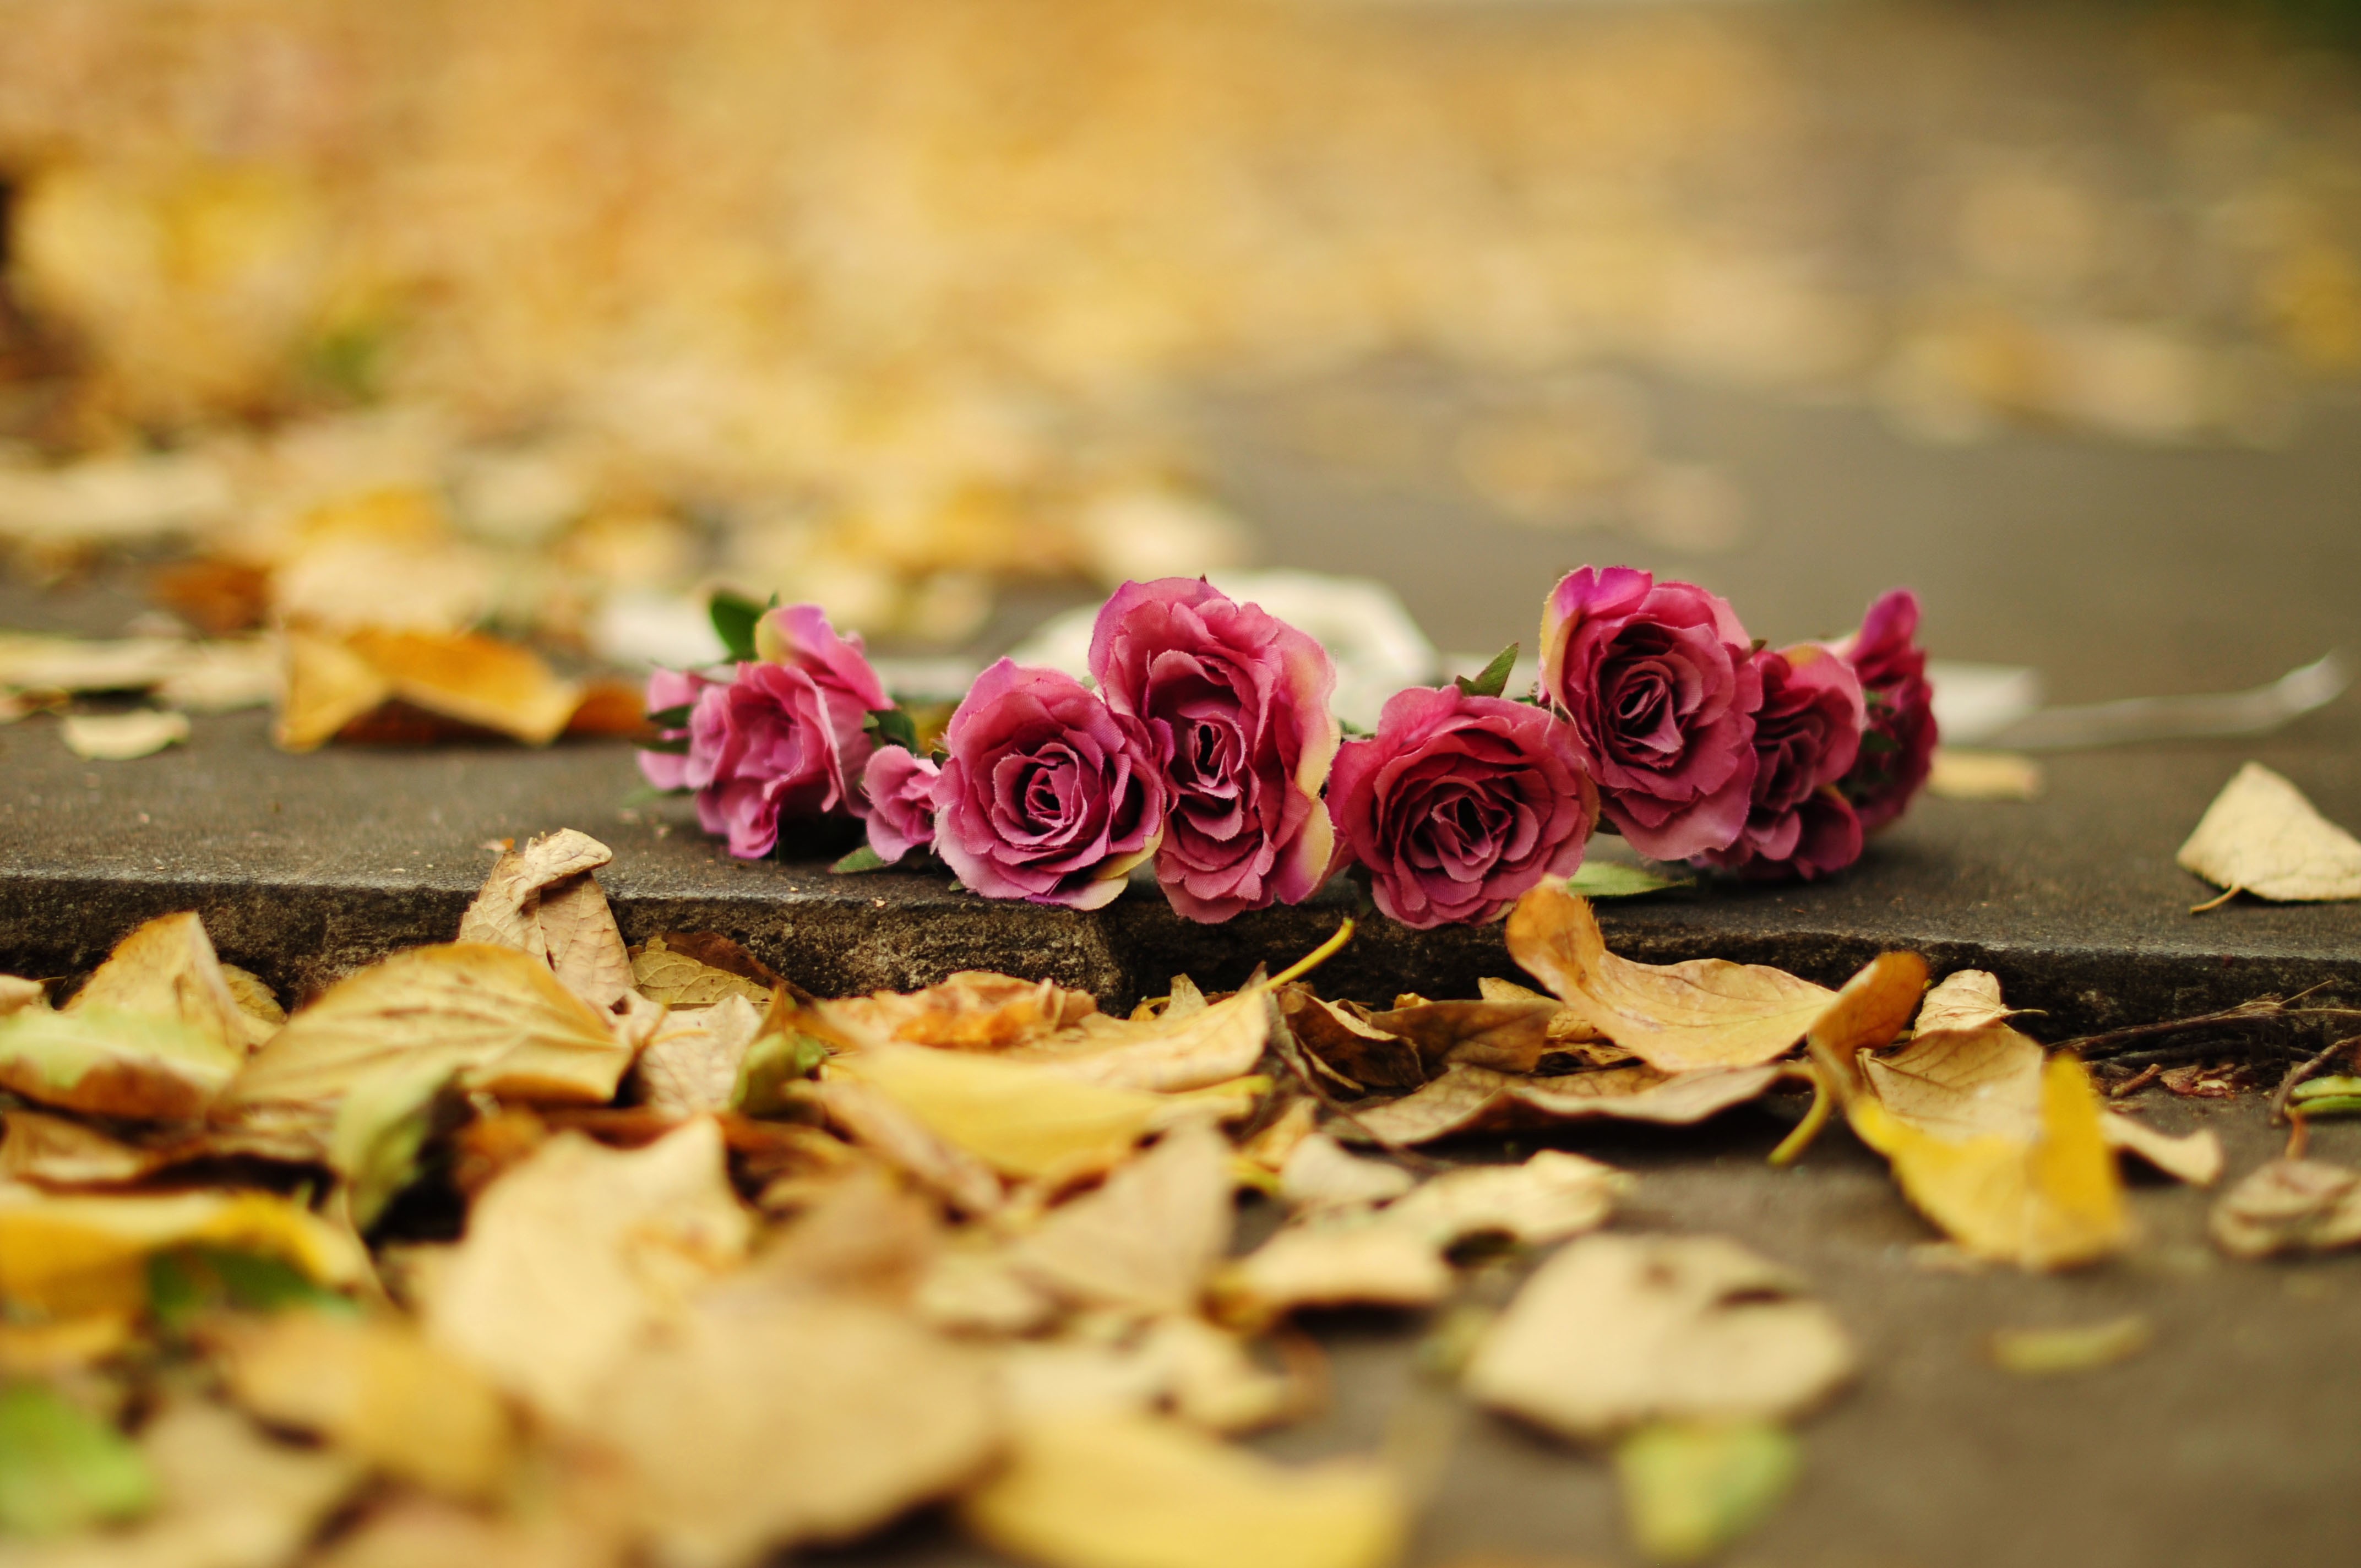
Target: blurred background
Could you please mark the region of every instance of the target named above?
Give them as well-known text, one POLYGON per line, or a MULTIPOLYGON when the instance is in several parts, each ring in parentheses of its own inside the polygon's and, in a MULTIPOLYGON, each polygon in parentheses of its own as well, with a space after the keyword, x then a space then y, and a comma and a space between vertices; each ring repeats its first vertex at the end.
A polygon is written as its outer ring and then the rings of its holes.
MULTIPOLYGON (((1914 582, 1938 653, 2039 666, 2066 700, 2252 685, 2354 638, 2361 585, 2361 83, 2345 6, 1785 0, 1726 5, 1480 0, 0 0, 0 527, 15 624, 231 632, 275 619, 440 630, 480 625, 619 667, 701 657, 709 588, 817 600, 882 649, 952 674, 1127 576, 1293 567, 1372 578, 1400 596, 1406 660, 1480 658, 1532 630, 1550 580, 1580 562, 1628 561, 1708 583, 1774 642, 1844 630, 1876 590, 1914 582)), ((1301 611, 1367 627, 1388 607, 1345 595, 1301 611)))

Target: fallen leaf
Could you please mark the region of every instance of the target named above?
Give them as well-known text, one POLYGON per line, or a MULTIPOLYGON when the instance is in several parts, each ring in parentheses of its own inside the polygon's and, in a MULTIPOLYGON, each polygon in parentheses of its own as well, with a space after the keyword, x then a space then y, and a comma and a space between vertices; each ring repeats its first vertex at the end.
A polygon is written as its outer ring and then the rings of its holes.
POLYGON ((1861 1054, 1858 1061, 1868 1091, 1894 1118, 1911 1127, 1954 1142, 1985 1135, 2029 1143, 2040 1135, 2044 1051, 2038 1043, 2002 1023, 1974 1028, 1922 1032, 1890 1055, 1861 1054))
POLYGON ((271 989, 260 977, 237 966, 225 963, 219 967, 237 1008, 252 1022, 249 1037, 258 1045, 284 1025, 287 1015, 271 989))
POLYGON ((1187 1007, 1172 1006, 1158 1016, 1120 1020, 1085 1013, 1078 1024, 1009 1052, 1009 1059, 1035 1063, 1075 1081, 1173 1094, 1224 1082, 1253 1071, 1269 1036, 1273 1002, 1270 988, 1257 982, 1218 1003, 1187 1007))
POLYGON ((629 1541, 628 1535, 605 1518, 586 1516, 576 1497, 533 1500, 539 1507, 511 1506, 499 1515, 423 1494, 406 1493, 390 1499, 307 1562, 320 1568, 435 1568, 464 1563, 468 1568, 620 1568, 629 1541))
POLYGON ((2328 901, 2361 898, 2361 841, 2321 815, 2292 782, 2259 763, 2248 761, 2217 796, 2177 856, 2180 866, 2231 893, 2242 892, 2274 901, 2328 901))
POLYGON ((941 1250, 912 1299, 912 1310, 922 1321, 949 1332, 1006 1336, 1030 1334, 1047 1327, 1061 1314, 1058 1301, 1013 1268, 1005 1248, 950 1245, 941 1250))
POLYGON ((2165 1069, 2158 1080, 2172 1094, 2182 1098, 2213 1099, 2231 1099, 2247 1086, 2250 1075, 2247 1063, 2222 1062, 2213 1064, 2190 1064, 2165 1069))
POLYGON ((2062 1328, 2002 1330, 1994 1332, 1988 1343, 1992 1359, 2000 1369, 2026 1376, 2046 1376, 2105 1366, 2125 1360, 2146 1349, 2153 1338, 2153 1326, 2145 1315, 2135 1313, 2096 1323, 2062 1328))
POLYGON ((1026 981, 994 972, 958 971, 940 983, 911 993, 876 992, 869 996, 818 1003, 819 1016, 858 1044, 881 1039, 952 1050, 1000 1052, 1071 1026, 1097 1012, 1095 999, 1085 992, 1067 990, 1048 980, 1026 981))
POLYGON ((60 1536, 105 1522, 137 1517, 155 1506, 158 1489, 149 1467, 138 1450, 112 1425, 44 1383, 19 1381, 0 1385, 0 1530, 25 1536, 60 1536))
POLYGON ((1389 1163, 1349 1155, 1333 1137, 1316 1131, 1299 1140, 1279 1168, 1280 1196, 1290 1207, 1299 1210, 1362 1206, 1388 1201, 1410 1191, 1416 1182, 1409 1171, 1389 1163))
POLYGON ((1797 1298, 1798 1283, 1791 1274, 1731 1242, 1713 1237, 1641 1237, 1598 1234, 1571 1242, 1532 1277, 1482 1343, 1467 1368, 1464 1386, 1477 1401, 1576 1439, 1600 1439, 1651 1420, 1780 1420, 1818 1405, 1850 1376, 1854 1360, 1845 1334, 1824 1307, 1797 1298))
POLYGON ((640 1052, 633 1066, 633 1080, 641 1102, 653 1109, 681 1116, 729 1109, 748 1054, 763 1026, 764 1014, 745 995, 733 992, 712 1005, 672 1012, 640 1052))
POLYGON ((874 1163, 856 1160, 818 1184, 802 1212, 745 1267, 705 1295, 708 1302, 731 1306, 741 1299, 757 1302, 781 1293, 822 1292, 864 1298, 884 1305, 906 1306, 930 1275, 943 1240, 938 1205, 874 1163))
POLYGON ((595 1401, 598 1441, 625 1459, 635 1476, 634 1506, 661 1562, 693 1568, 756 1563, 771 1551, 800 1543, 847 1540, 960 1486, 990 1463, 1001 1437, 993 1387, 983 1361, 896 1313, 852 1301, 817 1297, 772 1302, 762 1310, 692 1311, 620 1365, 595 1401))
POLYGON ((69 714, 60 721, 60 735, 67 748, 77 756, 87 760, 126 761, 147 756, 188 740, 192 729, 186 714, 173 710, 135 709, 115 714, 69 714))
POLYGON ((1538 1125, 1598 1117, 1670 1124, 1690 1124, 1759 1096, 1783 1075, 1780 1067, 1710 1068, 1675 1074, 1638 1064, 1544 1079, 1525 1079, 1475 1067, 1454 1068, 1416 1093, 1384 1104, 1355 1109, 1352 1121, 1338 1127, 1345 1138, 1370 1137, 1399 1145, 1415 1145, 1470 1131, 1538 1125))
POLYGON ((860 1079, 841 1076, 809 1086, 809 1093, 833 1125, 860 1146, 913 1179, 961 1212, 976 1217, 998 1212, 1005 1199, 1003 1185, 994 1168, 975 1154, 938 1134, 928 1123, 887 1092, 860 1079))
POLYGON ((93 1008, 177 1019, 242 1056, 272 1031, 242 1004, 196 913, 183 913, 151 918, 122 939, 63 1010, 93 1008))
POLYGON ((1460 1168, 1431 1178, 1384 1211, 1385 1223, 1411 1229, 1433 1245, 1445 1248, 1479 1234, 1501 1234, 1525 1245, 1545 1245, 1598 1227, 1609 1217, 1619 1198, 1633 1189, 1633 1178, 1607 1165, 1566 1151, 1543 1150, 1521 1164, 1460 1168))
POLYGON ((959 1517, 990 1547, 1055 1568, 1378 1568, 1396 1560, 1408 1534, 1407 1510, 1387 1473, 1367 1463, 1343 1460, 1289 1468, 1209 1438, 1179 1422, 1151 1417, 1079 1415, 1030 1421, 1018 1429, 1009 1462, 961 1501, 959 1517))
POLYGON ((2102 1114, 2101 1134, 2109 1148, 2136 1156, 2164 1173, 2191 1185, 2210 1186, 2220 1178, 2225 1160, 2221 1140, 2212 1128, 2203 1128, 2180 1135, 2169 1135, 2125 1113, 2109 1110, 2102 1114))
POLYGON ((232 1082, 247 1059, 242 1050, 225 1046, 177 1019, 92 1007, 65 1013, 28 1007, 0 1017, 0 1085, 42 1103, 91 1113, 139 1120, 182 1121, 197 1119, 232 1082))
POLYGON ((291 628, 282 637, 283 665, 281 706, 273 725, 273 740, 282 750, 299 752, 311 751, 327 742, 350 723, 379 707, 392 696, 393 685, 373 663, 337 640, 291 628))
POLYGON ((736 953, 747 968, 724 967, 710 960, 719 955, 708 945, 728 939, 671 934, 654 936, 631 956, 633 983, 643 995, 674 1008, 709 1006, 735 995, 760 1008, 769 1004, 773 989, 772 982, 749 972, 754 961, 740 948, 736 953))
POLYGON ((357 1080, 393 1064, 434 1059, 450 1064, 464 1087, 522 1099, 600 1102, 611 1099, 631 1056, 603 1017, 561 984, 545 963, 510 948, 463 943, 422 948, 397 954, 339 982, 303 1010, 252 1058, 228 1091, 231 1102, 333 1104, 357 1080))
POLYGON ((173 708, 212 713, 269 706, 280 697, 282 655, 272 641, 260 637, 187 644, 177 665, 154 690, 158 699, 173 708))
POLYGON ((1379 1217, 1356 1214, 1285 1226, 1253 1252, 1225 1267, 1215 1282, 1214 1292, 1229 1318, 1252 1322, 1279 1316, 1297 1308, 1352 1305, 1416 1307, 1433 1304, 1449 1293, 1454 1278, 1436 1245, 1408 1226, 1384 1224, 1379 1217))
POLYGON ((2215 1202, 2209 1220, 2210 1234, 2223 1249, 2238 1257, 2256 1258, 2281 1252, 2330 1251, 2361 1243, 2361 1171, 2317 1160, 2283 1158, 2268 1162, 2232 1187, 2215 1202))
POLYGON ((291 1447, 262 1437, 245 1419, 218 1406, 181 1401, 149 1420, 139 1436, 139 1454, 155 1477, 158 1503, 148 1517, 128 1529, 38 1544, 0 1546, 0 1563, 8 1568, 279 1568, 295 1559, 324 1519, 350 1493, 362 1474, 351 1460, 331 1451, 291 1447))
POLYGON ((895 1101, 935 1135, 1010 1177, 1069 1179, 1112 1168, 1125 1158, 1166 1109, 1161 1097, 1141 1091, 1080 1081, 1043 1065, 966 1052, 901 1045, 877 1045, 835 1058, 826 1070, 864 1082, 895 1101))
POLYGON ((27 1007, 46 1006, 46 988, 39 981, 7 975, 0 975, 0 1017, 5 1017, 27 1007))
POLYGON ((332 1287, 348 1285, 367 1273, 368 1258, 352 1237, 284 1198, 264 1192, 218 1190, 152 1195, 48 1195, 27 1188, 0 1187, 0 1298, 56 1316, 140 1308, 148 1301, 147 1259, 165 1249, 196 1245, 240 1250, 286 1261, 312 1281, 332 1287))
POLYGON ((38 692, 78 693, 146 690, 165 680, 186 657, 191 645, 178 638, 83 639, 0 631, 0 687, 38 692))
POLYGON ((1967 1030, 2002 1022, 2017 1013, 2004 1004, 1999 979, 1988 971, 1963 969, 1947 976, 1926 992, 1912 1029, 1921 1035, 1948 1030, 1967 1030))
POLYGON ((739 1263, 748 1245, 751 1223, 727 1181, 720 1131, 711 1119, 699 1119, 639 1150, 612 1152, 575 1133, 557 1134, 486 1189, 475 1202, 466 1236, 433 1270, 423 1313, 428 1337, 555 1421, 577 1422, 593 1414, 597 1386, 653 1325, 675 1313, 691 1289, 739 1263))
POLYGON ((2046 785, 2045 771, 2041 763, 2021 753, 1938 746, 1934 750, 1925 788, 1935 798, 1973 802, 2024 802, 2039 798, 2046 785))
POLYGON ((1516 1072, 1531 1072, 1546 1051, 1565 1041, 1564 1030, 1554 1027, 1567 1008, 1552 998, 1430 1002, 1368 1014, 1369 1025, 1411 1042, 1429 1073, 1456 1063, 1516 1072))
POLYGON ((1615 1464, 1629 1527, 1639 1553, 1653 1563, 1684 1563, 1705 1561, 1755 1529, 1784 1498, 1801 1470, 1801 1447, 1791 1434, 1768 1422, 1661 1422, 1642 1428, 1616 1446, 1615 1464))
POLYGON ((523 850, 505 850, 462 918, 456 940, 512 948, 545 960, 566 987, 597 1008, 608 1009, 634 986, 632 963, 593 872, 612 861, 608 847, 569 828, 534 839, 523 850))
POLYGON ((406 1321, 294 1310, 235 1324, 222 1335, 229 1390, 237 1402, 264 1421, 314 1433, 398 1478, 457 1497, 488 1497, 506 1476, 516 1453, 516 1433, 504 1402, 470 1367, 431 1345, 406 1321))
POLYGON ((0 1375, 12 1378, 46 1378, 88 1371, 98 1363, 115 1358, 131 1344, 137 1321, 132 1310, 122 1310, 92 1313, 54 1321, 0 1323, 0 1375))
POLYGON ((118 1186, 133 1183, 170 1163, 167 1155, 115 1138, 82 1122, 21 1109, 5 1112, 5 1136, 0 1136, 0 1179, 65 1188, 118 1186))
POLYGON ((583 696, 579 684, 559 678, 537 654, 521 646, 480 634, 392 631, 366 628, 350 632, 346 644, 385 677, 392 696, 437 716, 488 729, 533 745, 545 745, 562 732, 583 696))
POLYGON ((1061 1204, 1012 1250, 1012 1263, 1037 1284, 1078 1305, 1112 1307, 1151 1312, 1188 1312, 1196 1307, 1209 1272, 1227 1248, 1234 1218, 1230 1147, 1222 1135, 1200 1121, 1168 1132, 1148 1152, 1115 1169, 1099 1189, 1061 1204))
POLYGON ((367 1233, 390 1201, 416 1179, 423 1150, 433 1125, 436 1102, 455 1076, 451 1064, 430 1054, 422 1060, 397 1062, 357 1080, 340 1102, 327 1145, 328 1162, 343 1180, 346 1214, 357 1231, 367 1233))
POLYGON ((1665 1071, 1763 1063, 1783 1055, 1804 1037, 1834 999, 1835 993, 1777 970, 1708 959, 1662 966, 1636 963, 1608 951, 1588 903, 1546 882, 1520 898, 1508 921, 1507 940, 1511 957, 1603 1036, 1665 1071))
POLYGON ((1416 1047, 1399 1034, 1378 1027, 1344 1007, 1320 999, 1301 985, 1279 987, 1278 995, 1283 1019, 1298 1043, 1320 1063, 1351 1084, 1366 1090, 1413 1090, 1425 1083, 1430 1076, 1416 1047))

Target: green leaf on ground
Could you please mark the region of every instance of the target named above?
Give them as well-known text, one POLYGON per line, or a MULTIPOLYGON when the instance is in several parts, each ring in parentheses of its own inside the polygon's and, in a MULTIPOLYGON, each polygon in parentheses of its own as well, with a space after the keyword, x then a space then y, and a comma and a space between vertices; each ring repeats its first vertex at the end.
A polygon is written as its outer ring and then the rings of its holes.
POLYGON ((1590 899, 1638 896, 1675 888, 1696 886, 1697 878, 1611 861, 1595 861, 1584 863, 1567 882, 1568 891, 1590 899))
POLYGON ((885 869, 892 863, 885 861, 865 843, 831 863, 830 872, 840 874, 853 874, 885 869))
POLYGON ((142 1513, 154 1504, 158 1487, 137 1447, 109 1424, 42 1383, 19 1382, 0 1387, 0 1531, 48 1537, 142 1513))
POLYGON ((1631 1532, 1637 1550, 1652 1562, 1690 1563, 1710 1557, 1753 1529, 1770 1514, 1790 1488, 1801 1467, 1800 1443, 1782 1427, 1763 1422, 1717 1424, 1664 1422, 1642 1428, 1618 1446, 1614 1457, 1631 1532))

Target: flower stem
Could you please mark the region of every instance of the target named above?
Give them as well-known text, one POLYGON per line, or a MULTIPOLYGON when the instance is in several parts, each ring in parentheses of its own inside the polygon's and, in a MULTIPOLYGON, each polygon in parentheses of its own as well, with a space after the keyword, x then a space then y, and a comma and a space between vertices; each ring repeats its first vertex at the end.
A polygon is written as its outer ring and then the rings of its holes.
POLYGON ((1784 1168, 1795 1162, 1826 1125, 1834 1108, 1835 1100, 1823 1075, 1817 1070, 1806 1067, 1814 1090, 1813 1102, 1804 1117, 1791 1132, 1769 1155, 1768 1163, 1774 1167, 1784 1168))
POLYGON ((1309 972, 1342 948, 1354 935, 1355 922, 1348 917, 1344 920, 1336 933, 1310 953, 1272 978, 1268 982, 1273 987, 1288 983, 1309 972))

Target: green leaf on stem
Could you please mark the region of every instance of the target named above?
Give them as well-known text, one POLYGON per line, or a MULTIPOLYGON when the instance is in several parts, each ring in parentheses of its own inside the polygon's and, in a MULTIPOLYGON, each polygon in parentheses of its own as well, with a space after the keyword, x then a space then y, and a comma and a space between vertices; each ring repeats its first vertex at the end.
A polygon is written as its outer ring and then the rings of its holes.
POLYGON ((1521 648, 1521 644, 1511 643, 1502 650, 1474 677, 1455 677, 1455 685, 1463 695, 1498 698, 1502 695, 1521 648))
POLYGON ((726 590, 716 590, 709 603, 709 614, 713 627, 731 659, 741 662, 753 661, 757 656, 754 641, 754 629, 766 609, 748 598, 726 590))

